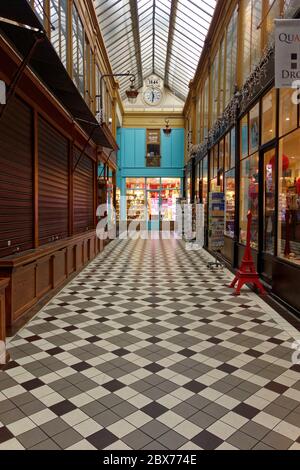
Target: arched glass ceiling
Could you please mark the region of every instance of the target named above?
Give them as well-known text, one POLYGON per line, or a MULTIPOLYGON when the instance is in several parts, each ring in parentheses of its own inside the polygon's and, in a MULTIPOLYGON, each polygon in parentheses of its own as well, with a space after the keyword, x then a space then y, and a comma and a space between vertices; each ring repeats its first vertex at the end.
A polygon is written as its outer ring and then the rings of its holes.
MULTIPOLYGON (((213 15, 217 0, 94 0, 100 27, 114 72, 130 71, 137 76, 138 86, 142 86, 143 79, 153 73, 161 77, 172 92, 184 100, 188 93, 188 86, 191 79, 193 79, 213 15)), ((121 94, 123 98, 128 85, 128 79, 120 79, 121 94)))

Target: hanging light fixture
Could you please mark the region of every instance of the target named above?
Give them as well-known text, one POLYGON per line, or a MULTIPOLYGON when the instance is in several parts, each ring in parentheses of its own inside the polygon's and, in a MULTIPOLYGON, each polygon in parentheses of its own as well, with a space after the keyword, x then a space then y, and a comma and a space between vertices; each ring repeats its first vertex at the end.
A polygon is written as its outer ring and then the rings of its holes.
POLYGON ((172 131, 172 130, 169 125, 169 120, 166 119, 165 122, 166 122, 166 126, 163 130, 163 131, 166 136, 170 136, 172 131))
POLYGON ((125 91, 127 92, 126 93, 129 103, 134 104, 135 104, 139 93, 137 89, 136 90, 134 83, 135 79, 133 76, 130 80, 131 84, 129 89, 125 91))

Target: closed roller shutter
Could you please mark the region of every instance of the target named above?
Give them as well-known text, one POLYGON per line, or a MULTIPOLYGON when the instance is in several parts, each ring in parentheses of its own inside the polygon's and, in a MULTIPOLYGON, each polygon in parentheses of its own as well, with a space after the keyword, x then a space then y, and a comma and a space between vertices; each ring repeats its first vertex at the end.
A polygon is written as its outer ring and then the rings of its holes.
POLYGON ((17 97, 13 97, 9 102, 0 123, 0 256, 2 257, 18 251, 24 251, 33 247, 33 139, 32 135, 33 131, 33 117, 31 109, 17 97))
MULTIPOLYGON (((91 159, 85 155, 83 155, 75 170, 73 177, 73 189, 74 221, 74 233, 78 233, 83 232, 94 227, 93 200, 93 189, 94 185, 93 176, 93 163, 91 159)), ((74 154, 74 166, 78 160, 80 153, 78 149, 75 149, 74 154)))
POLYGON ((41 245, 49 242, 55 239, 60 239, 68 236, 68 140, 56 131, 53 127, 40 117, 39 118, 38 145, 39 153, 38 157, 39 163, 39 241, 41 245))

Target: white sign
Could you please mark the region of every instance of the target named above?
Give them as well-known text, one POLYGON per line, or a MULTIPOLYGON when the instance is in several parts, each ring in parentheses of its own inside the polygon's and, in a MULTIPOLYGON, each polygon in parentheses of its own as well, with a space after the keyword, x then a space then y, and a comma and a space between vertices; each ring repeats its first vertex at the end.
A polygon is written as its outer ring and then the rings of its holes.
POLYGON ((287 20, 283 19, 284 20, 275 20, 275 88, 294 88, 293 83, 298 80, 300 80, 300 19, 291 19, 287 20))
POLYGON ((6 103, 6 85, 4 81, 0 80, 0 105, 5 105, 6 103))

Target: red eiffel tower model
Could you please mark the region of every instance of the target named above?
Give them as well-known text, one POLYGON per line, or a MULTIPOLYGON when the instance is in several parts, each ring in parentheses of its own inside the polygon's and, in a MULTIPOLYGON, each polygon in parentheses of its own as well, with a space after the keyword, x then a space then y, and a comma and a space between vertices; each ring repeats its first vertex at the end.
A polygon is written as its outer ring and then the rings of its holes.
POLYGON ((237 272, 236 276, 233 281, 229 287, 233 289, 237 283, 237 286, 234 295, 240 295, 240 291, 244 284, 249 283, 255 285, 261 294, 267 294, 259 279, 259 277, 255 267, 251 253, 251 247, 250 243, 251 237, 251 232, 252 214, 249 210, 247 217, 248 221, 247 226, 247 237, 246 248, 240 269, 237 272))

